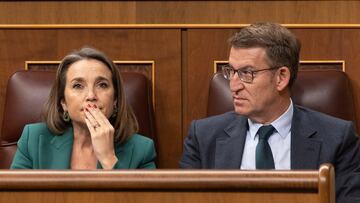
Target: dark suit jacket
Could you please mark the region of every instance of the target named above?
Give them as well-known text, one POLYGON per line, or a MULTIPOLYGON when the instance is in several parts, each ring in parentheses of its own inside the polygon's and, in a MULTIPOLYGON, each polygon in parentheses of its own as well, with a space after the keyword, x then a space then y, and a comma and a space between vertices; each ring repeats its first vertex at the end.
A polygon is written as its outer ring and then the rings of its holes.
MULTIPOLYGON (((347 196, 351 189, 351 183, 349 186, 349 174, 352 174, 355 169, 360 166, 360 149, 359 140, 351 122, 336 118, 298 106, 294 106, 294 111, 291 130, 291 169, 310 169, 317 170, 322 163, 329 163, 333 164, 335 168, 337 197, 343 196, 347 196)), ((224 114, 192 122, 187 138, 185 139, 183 155, 180 161, 180 168, 186 168, 221 169, 240 169, 247 129, 248 129, 247 118, 239 115, 234 112, 229 112, 224 114)))
MULTIPOLYGON (((73 143, 73 131, 71 127, 63 135, 55 135, 49 131, 45 123, 38 123, 25 126, 21 137, 18 142, 18 147, 11 166, 12 169, 70 169, 71 156, 73 143)), ((133 134, 126 142, 122 144, 115 145, 115 153, 119 161, 115 164, 114 169, 155 168, 155 148, 152 140, 137 134, 133 134)), ((98 163, 97 168, 102 168, 100 163, 98 163)))

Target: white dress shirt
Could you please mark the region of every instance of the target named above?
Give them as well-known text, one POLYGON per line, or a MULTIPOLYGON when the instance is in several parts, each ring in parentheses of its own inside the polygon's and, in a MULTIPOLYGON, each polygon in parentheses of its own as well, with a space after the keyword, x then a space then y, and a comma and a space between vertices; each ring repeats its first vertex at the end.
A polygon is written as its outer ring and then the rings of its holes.
MULTIPOLYGON (((281 116, 271 123, 271 124, 275 129, 273 133, 269 138, 268 142, 272 151, 273 156, 275 165, 275 169, 285 170, 289 170, 291 166, 290 154, 291 142, 291 125, 293 114, 293 103, 290 98, 290 104, 287 110, 281 116)), ((256 134, 258 129, 264 124, 256 123, 248 119, 248 125, 249 127, 247 131, 242 160, 240 168, 246 170, 256 170, 256 148, 258 141, 258 135, 256 134)))

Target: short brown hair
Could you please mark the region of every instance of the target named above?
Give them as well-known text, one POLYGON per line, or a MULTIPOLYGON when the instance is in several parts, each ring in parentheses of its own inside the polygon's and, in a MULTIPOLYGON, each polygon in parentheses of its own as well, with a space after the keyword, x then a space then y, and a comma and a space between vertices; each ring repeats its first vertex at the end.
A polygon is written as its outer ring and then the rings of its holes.
POLYGON ((115 129, 114 142, 117 143, 121 143, 130 136, 138 131, 138 123, 134 114, 130 106, 127 102, 123 86, 123 81, 119 71, 115 64, 103 53, 93 48, 86 47, 79 50, 75 51, 65 56, 58 67, 55 82, 51 90, 50 95, 43 109, 43 118, 50 130, 55 134, 63 134, 71 124, 70 122, 65 122, 63 119, 63 110, 61 104, 61 100, 64 99, 64 94, 66 83, 66 74, 69 67, 74 63, 81 60, 94 59, 104 63, 110 70, 112 74, 112 81, 114 86, 115 98, 117 101, 117 109, 116 116, 110 118, 109 120, 115 129))
POLYGON ((257 23, 243 28, 237 33, 229 39, 230 45, 235 48, 245 48, 260 47, 265 48, 270 67, 278 67, 285 66, 289 68, 290 72, 290 76, 289 87, 291 87, 295 80, 297 75, 299 64, 299 55, 301 47, 300 41, 298 40, 296 36, 287 29, 279 24, 266 22, 267 23, 257 23))

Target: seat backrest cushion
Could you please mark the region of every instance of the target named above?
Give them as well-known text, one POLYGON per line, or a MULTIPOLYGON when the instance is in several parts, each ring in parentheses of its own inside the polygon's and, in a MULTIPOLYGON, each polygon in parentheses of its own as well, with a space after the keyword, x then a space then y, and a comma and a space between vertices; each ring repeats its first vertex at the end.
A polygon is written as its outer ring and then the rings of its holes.
POLYGON ((37 122, 41 121, 41 114, 42 108, 48 97, 55 78, 55 72, 51 71, 17 71, 9 79, 7 87, 1 133, 1 141, 6 143, 17 142, 25 124, 37 122))

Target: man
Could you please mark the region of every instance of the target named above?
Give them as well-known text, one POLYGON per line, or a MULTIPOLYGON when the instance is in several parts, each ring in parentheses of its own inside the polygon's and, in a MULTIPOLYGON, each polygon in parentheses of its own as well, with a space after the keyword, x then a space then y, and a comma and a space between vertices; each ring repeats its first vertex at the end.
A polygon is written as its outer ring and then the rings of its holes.
POLYGON ((184 151, 180 164, 180 168, 251 169, 278 169, 291 170, 310 169, 317 170, 322 163, 330 163, 334 165, 336 174, 336 187, 337 199, 342 202, 351 199, 352 184, 349 178, 360 164, 360 151, 359 140, 351 122, 332 117, 300 106, 294 105, 290 97, 290 89, 295 80, 298 71, 299 61, 300 44, 296 37, 287 29, 278 24, 270 23, 257 23, 244 28, 229 40, 231 47, 229 59, 229 64, 223 67, 224 78, 229 78, 235 112, 230 112, 220 115, 192 122, 188 136, 184 143, 184 151))

